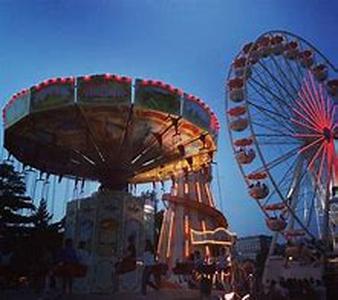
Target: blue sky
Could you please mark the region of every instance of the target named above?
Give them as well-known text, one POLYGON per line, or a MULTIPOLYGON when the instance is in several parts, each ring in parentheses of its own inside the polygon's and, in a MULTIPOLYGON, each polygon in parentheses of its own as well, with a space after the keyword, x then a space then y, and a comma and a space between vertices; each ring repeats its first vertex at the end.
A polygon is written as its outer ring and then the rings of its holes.
MULTIPOLYGON (((248 196, 233 157, 227 134, 224 110, 224 81, 231 61, 243 44, 254 39, 263 32, 275 29, 282 29, 296 33, 314 44, 334 63, 338 65, 338 3, 334 1, 271 1, 209 0, 205 1, 181 0, 125 1, 53 0, 0 0, 0 86, 1 104, 3 105, 14 92, 47 78, 56 76, 108 72, 138 77, 160 79, 170 83, 202 98, 217 112, 222 127, 219 140, 219 148, 217 156, 223 199, 223 211, 229 219, 232 229, 241 235, 267 232, 262 215, 255 203, 248 196)), ((215 196, 219 193, 215 188, 215 196)))

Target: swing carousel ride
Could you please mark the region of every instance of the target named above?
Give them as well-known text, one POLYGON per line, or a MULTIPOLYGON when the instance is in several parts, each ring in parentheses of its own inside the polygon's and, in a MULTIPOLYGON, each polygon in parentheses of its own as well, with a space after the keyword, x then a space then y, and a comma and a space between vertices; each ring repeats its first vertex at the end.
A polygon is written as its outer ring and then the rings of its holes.
POLYGON ((290 33, 279 31, 263 33, 256 41, 246 44, 236 56, 231 66, 226 83, 227 87, 226 107, 229 133, 233 148, 234 155, 247 186, 249 195, 258 205, 262 211, 268 228, 275 233, 274 243, 279 238, 289 241, 286 252, 296 257, 299 249, 295 246, 299 240, 312 240, 312 245, 320 251, 328 253, 335 249, 337 216, 335 192, 337 186, 336 125, 337 120, 335 102, 338 98, 338 90, 337 69, 312 45, 300 37, 290 33))
MULTIPOLYGON (((202 100, 160 81, 137 79, 109 74, 87 76, 55 78, 47 80, 14 95, 2 111, 5 126, 4 145, 8 152, 23 164, 23 170, 37 169, 46 178, 54 177, 72 179, 76 188, 81 190, 87 181, 95 181, 101 184, 98 194, 106 192, 113 198, 119 193, 126 195, 129 188, 137 184, 172 181, 171 193, 164 195, 163 200, 167 208, 165 214, 158 249, 161 260, 171 264, 177 259, 185 259, 196 247, 210 253, 215 245, 229 244, 226 219, 215 207, 210 188, 212 159, 217 147, 216 143, 219 127, 217 117, 202 100)), ((115 227, 109 223, 101 226, 115 227)))

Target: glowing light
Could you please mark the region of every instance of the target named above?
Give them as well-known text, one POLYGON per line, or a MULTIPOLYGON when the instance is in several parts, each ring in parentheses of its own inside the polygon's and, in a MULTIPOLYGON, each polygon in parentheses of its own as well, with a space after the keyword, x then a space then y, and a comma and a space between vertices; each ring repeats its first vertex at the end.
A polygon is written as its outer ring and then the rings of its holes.
POLYGON ((307 77, 304 81, 301 89, 297 96, 299 97, 295 102, 298 108, 293 108, 293 112, 297 115, 290 120, 295 124, 299 125, 301 132, 294 133, 292 137, 303 139, 304 143, 299 150, 299 154, 309 150, 313 151, 311 159, 308 166, 308 169, 316 173, 314 174, 316 182, 319 183, 324 175, 330 182, 332 174, 332 170, 334 163, 334 146, 333 139, 334 141, 335 107, 331 98, 324 94, 323 84, 316 82, 313 75, 309 72, 307 77))
POLYGON ((213 207, 214 207, 214 205, 212 197, 210 191, 209 184, 207 183, 205 183, 205 190, 207 195, 207 199, 209 203, 210 206, 213 207))
POLYGON ((189 244, 189 216, 186 214, 184 217, 184 226, 185 240, 184 253, 185 257, 188 257, 190 253, 189 244))
POLYGON ((189 242, 186 238, 185 243, 185 257, 189 257, 190 253, 189 244, 189 242))
POLYGON ((189 233, 189 217, 190 216, 186 215, 184 217, 184 224, 185 224, 184 226, 185 230, 185 234, 188 235, 189 233))
POLYGON ((164 215, 163 221, 161 226, 159 239, 157 248, 159 253, 160 251, 161 253, 162 242, 165 228, 167 223, 168 215, 168 211, 166 211, 164 215))
POLYGON ((324 147, 325 144, 323 143, 317 150, 315 154, 312 158, 308 166, 308 169, 311 169, 315 161, 319 155, 321 151, 324 147))
POLYGON ((299 151, 299 153, 301 153, 305 151, 315 145, 324 140, 324 137, 320 137, 322 138, 319 138, 309 144, 306 145, 302 147, 299 151))
POLYGON ((177 187, 178 189, 178 184, 175 182, 172 186, 172 194, 173 196, 177 196, 178 192, 177 187))
MULTIPOLYGON (((209 257, 210 255, 210 250, 208 245, 205 246, 206 256, 209 257)), ((202 222, 202 228, 204 232, 207 231, 206 226, 205 220, 200 221, 202 222)))
POLYGON ((167 258, 169 258, 171 253, 170 254, 171 250, 171 244, 173 232, 174 218, 175 214, 174 211, 171 211, 170 221, 169 230, 169 235, 167 247, 167 258))
POLYGON ((221 240, 209 238, 201 240, 196 240, 195 237, 202 236, 200 237, 205 237, 209 235, 213 236, 219 232, 223 232, 227 236, 233 237, 235 235, 226 229, 227 228, 221 227, 219 227, 213 230, 198 231, 191 228, 190 230, 191 238, 191 243, 195 245, 211 244, 220 245, 232 245, 232 241, 225 240, 221 240))
POLYGON ((185 182, 184 185, 184 193, 187 194, 189 193, 189 186, 187 182, 185 182))

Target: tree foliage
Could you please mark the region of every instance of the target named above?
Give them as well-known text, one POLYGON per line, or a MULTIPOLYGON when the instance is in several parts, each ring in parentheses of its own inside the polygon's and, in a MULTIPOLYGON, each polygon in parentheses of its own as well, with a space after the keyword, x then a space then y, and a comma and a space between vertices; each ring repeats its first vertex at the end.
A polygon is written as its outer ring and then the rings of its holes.
POLYGON ((23 177, 20 173, 16 172, 13 166, 6 164, 2 163, 0 166, 0 222, 1 226, 5 228, 13 226, 17 226, 21 224, 28 224, 32 222, 31 216, 27 216, 23 214, 23 210, 27 210, 31 211, 35 209, 31 198, 25 195, 26 189, 25 181, 23 177))

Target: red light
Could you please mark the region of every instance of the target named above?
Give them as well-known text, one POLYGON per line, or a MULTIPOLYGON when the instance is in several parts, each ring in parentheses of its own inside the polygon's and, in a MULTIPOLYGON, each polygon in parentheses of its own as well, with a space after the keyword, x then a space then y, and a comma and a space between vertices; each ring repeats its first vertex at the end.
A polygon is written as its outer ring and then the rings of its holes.
POLYGON ((61 80, 62 83, 64 83, 68 80, 64 77, 62 77, 61 80))
POLYGON ((86 75, 85 77, 84 75, 84 81, 90 81, 91 80, 91 76, 90 75, 86 75))
POLYGON ((106 73, 105 76, 106 79, 111 79, 113 77, 110 73, 106 73))

